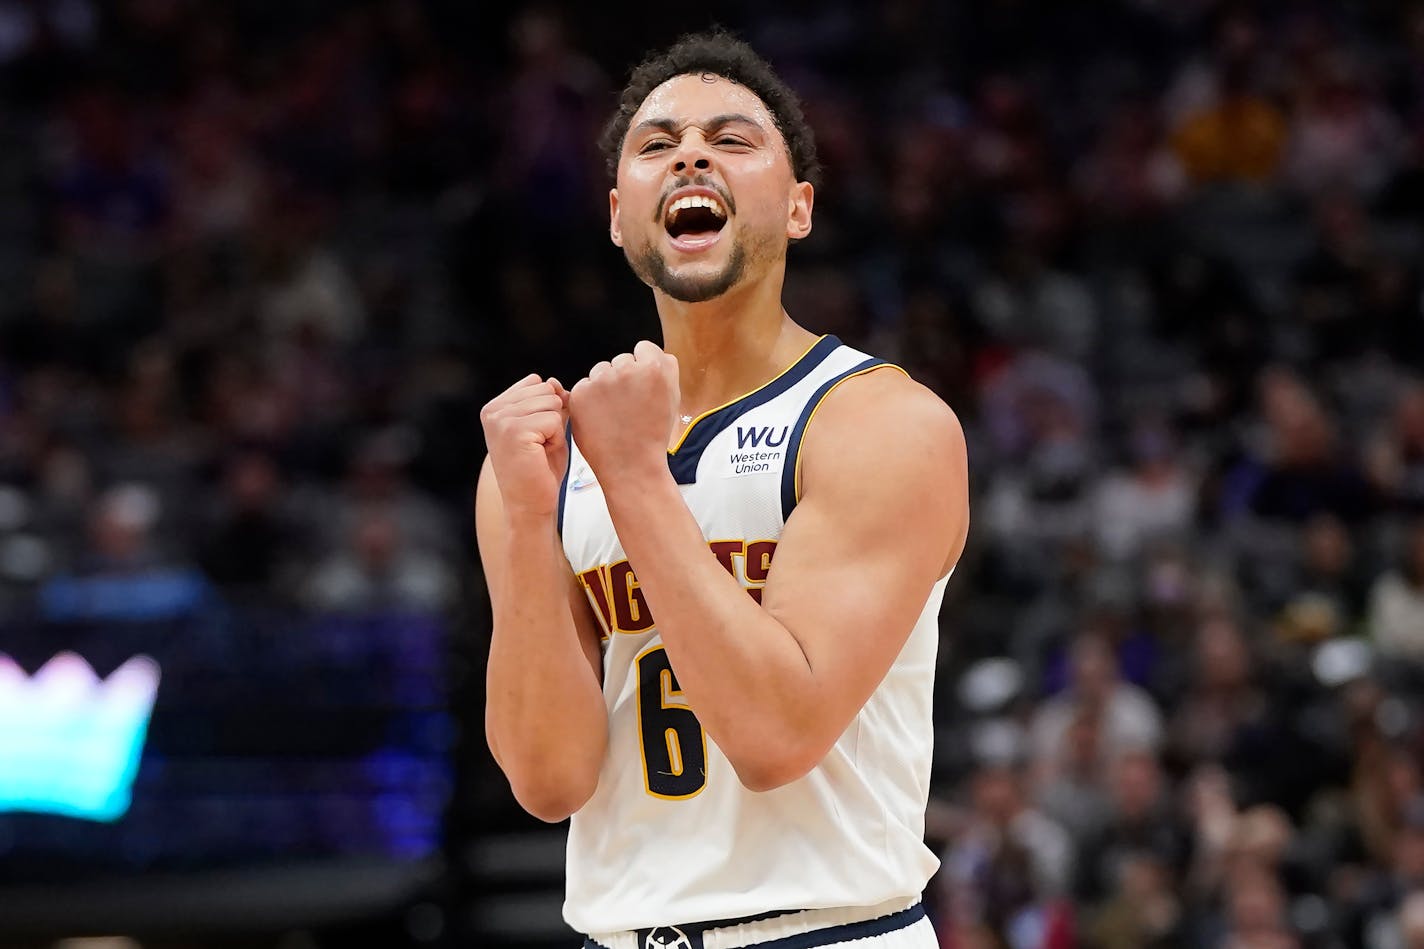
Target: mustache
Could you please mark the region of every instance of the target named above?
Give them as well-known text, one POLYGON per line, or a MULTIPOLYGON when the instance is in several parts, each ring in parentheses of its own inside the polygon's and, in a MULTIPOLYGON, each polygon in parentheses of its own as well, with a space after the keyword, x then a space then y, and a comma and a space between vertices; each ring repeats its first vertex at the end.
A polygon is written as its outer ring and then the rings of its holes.
POLYGON ((707 188, 716 192, 729 214, 736 214, 736 208, 735 203, 728 191, 724 188, 705 176, 700 175, 693 177, 685 177, 677 179, 667 187, 660 196, 655 210, 654 223, 661 223, 664 216, 664 210, 672 193, 682 188, 691 186, 707 188))

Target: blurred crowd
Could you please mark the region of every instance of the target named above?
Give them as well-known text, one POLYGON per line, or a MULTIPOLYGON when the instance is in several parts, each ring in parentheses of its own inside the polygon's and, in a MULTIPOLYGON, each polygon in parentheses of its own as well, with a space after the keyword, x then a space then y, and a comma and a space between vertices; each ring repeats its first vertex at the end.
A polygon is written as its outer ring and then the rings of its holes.
MULTIPOLYGON (((720 10, 802 93, 827 171, 812 238, 793 249, 785 303, 794 317, 903 365, 957 408, 970 437, 974 530, 944 613, 939 741, 929 831, 945 862, 928 896, 945 946, 1424 947, 1424 132, 1424 5, 1417 2, 930 0, 746 3, 720 10)), ((330 611, 452 608, 472 587, 471 490, 481 455, 478 405, 528 370, 570 379, 657 329, 648 297, 606 239, 606 177, 593 142, 630 64, 701 17, 634 1, 616 18, 601 9, 405 0, 201 3, 191 0, 0 0, 0 325, 0 609, 52 617, 170 615, 237 598, 330 611)))

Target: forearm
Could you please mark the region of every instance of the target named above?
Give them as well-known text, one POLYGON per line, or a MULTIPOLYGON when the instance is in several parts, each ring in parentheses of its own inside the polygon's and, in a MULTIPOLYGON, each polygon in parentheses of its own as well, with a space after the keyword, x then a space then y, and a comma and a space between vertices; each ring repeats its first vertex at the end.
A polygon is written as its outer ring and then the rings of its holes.
POLYGON ((791 767, 814 745, 814 673, 792 632, 761 607, 717 560, 665 468, 641 477, 609 480, 605 492, 610 514, 657 624, 680 685, 703 726, 750 784, 759 782, 756 772, 791 767))
POLYGON ((507 523, 502 563, 492 595, 494 620, 487 674, 486 730, 491 747, 522 805, 538 816, 556 821, 581 805, 593 791, 607 745, 607 717, 601 687, 585 653, 567 602, 566 574, 553 525, 544 519, 521 523, 512 518, 507 523))

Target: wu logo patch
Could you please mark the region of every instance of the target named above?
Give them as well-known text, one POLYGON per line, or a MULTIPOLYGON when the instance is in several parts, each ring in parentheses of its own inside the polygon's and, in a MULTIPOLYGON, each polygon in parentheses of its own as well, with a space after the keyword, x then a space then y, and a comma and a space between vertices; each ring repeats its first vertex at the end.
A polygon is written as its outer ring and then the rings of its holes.
POLYGON ((776 448, 784 444, 789 432, 789 426, 782 426, 779 430, 769 426, 753 427, 737 426, 737 441, 739 450, 750 448, 755 449, 761 447, 776 448))
POLYGON ((785 451, 784 447, 788 437, 790 426, 738 426, 736 430, 737 450, 729 453, 730 470, 724 477, 736 477, 753 474, 779 471, 783 467, 785 451))
POLYGON ((699 934, 695 939, 676 927, 658 927, 647 932, 643 949, 702 949, 702 942, 699 934))

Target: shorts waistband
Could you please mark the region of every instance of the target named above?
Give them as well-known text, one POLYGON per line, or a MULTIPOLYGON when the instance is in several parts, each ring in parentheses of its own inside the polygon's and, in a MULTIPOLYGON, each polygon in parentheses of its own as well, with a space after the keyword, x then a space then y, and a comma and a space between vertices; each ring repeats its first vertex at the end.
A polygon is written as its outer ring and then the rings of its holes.
POLYGON ((787 911, 739 920, 683 924, 631 931, 589 934, 582 949, 753 949, 807 949, 876 936, 910 926, 925 916, 925 910, 918 897, 896 899, 872 906, 787 911))

